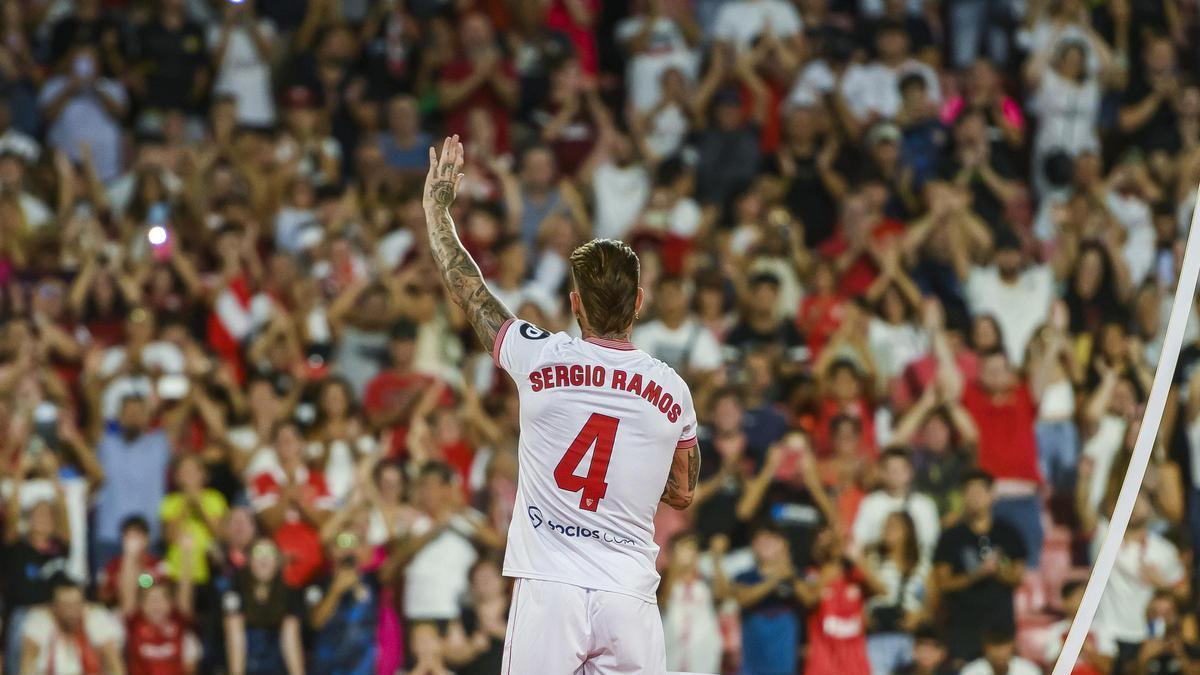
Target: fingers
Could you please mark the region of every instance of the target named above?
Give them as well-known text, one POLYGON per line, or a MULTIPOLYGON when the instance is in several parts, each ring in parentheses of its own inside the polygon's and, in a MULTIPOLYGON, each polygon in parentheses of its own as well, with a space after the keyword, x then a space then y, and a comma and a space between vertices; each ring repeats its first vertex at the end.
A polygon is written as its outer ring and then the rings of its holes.
POLYGON ((430 167, 429 176, 440 174, 444 177, 450 177, 454 182, 456 186, 463 177, 461 171, 464 161, 465 153, 463 145, 459 140, 459 136, 456 134, 445 138, 440 154, 432 146, 429 151, 430 167))

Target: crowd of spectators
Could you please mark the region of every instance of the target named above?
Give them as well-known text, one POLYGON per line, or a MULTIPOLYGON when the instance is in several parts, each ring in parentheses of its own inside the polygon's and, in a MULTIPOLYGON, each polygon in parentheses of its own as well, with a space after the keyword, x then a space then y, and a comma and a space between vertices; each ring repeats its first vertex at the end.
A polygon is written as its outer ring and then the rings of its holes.
MULTIPOLYGON (((515 390, 444 294, 428 253, 420 193, 430 146, 445 133, 462 135, 468 165, 452 216, 495 293, 514 313, 552 331, 578 331, 566 300, 566 255, 591 237, 623 238, 639 251, 647 300, 632 340, 688 379, 701 420, 702 480, 689 510, 658 514, 662 606, 671 670, 741 674, 1034 673, 1054 662, 1125 471, 1161 345, 1200 177, 1200 10, 1195 0, 6 0, 0 3, 0 585, 4 673, 498 674, 510 592, 499 568, 517 483, 519 416, 515 390)), ((1076 674, 1198 672, 1200 615, 1192 544, 1200 532, 1200 322, 1192 320, 1151 466, 1076 674)))

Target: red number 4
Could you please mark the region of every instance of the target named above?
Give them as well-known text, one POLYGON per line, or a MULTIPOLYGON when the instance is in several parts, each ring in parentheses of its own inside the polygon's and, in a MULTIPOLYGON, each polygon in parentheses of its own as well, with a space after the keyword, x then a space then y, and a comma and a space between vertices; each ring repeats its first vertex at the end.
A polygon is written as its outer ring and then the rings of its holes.
POLYGON ((596 512, 600 500, 604 498, 607 490, 606 476, 620 419, 593 412, 554 470, 554 474, 557 485, 561 489, 570 492, 582 492, 580 500, 580 509, 596 512), (575 472, 590 447, 595 443, 595 450, 586 476, 580 477, 575 472))

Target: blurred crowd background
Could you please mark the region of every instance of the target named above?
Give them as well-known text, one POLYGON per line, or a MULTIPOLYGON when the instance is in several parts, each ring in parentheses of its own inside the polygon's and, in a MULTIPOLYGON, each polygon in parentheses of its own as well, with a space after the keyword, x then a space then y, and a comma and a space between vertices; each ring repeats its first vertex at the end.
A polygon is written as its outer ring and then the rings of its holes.
MULTIPOLYGON (((552 331, 579 331, 566 301, 566 255, 591 237, 623 238, 640 253, 647 301, 632 340, 688 379, 701 418, 702 480, 689 510, 659 513, 661 598, 671 670, 742 674, 1039 673, 1056 657, 1127 465, 1158 356, 1200 178, 1200 7, 1192 0, 6 0, 0 4, 0 585, 4 673, 498 674, 510 591, 498 568, 514 506, 519 418, 515 389, 445 296, 428 253, 420 196, 430 145, 455 132, 466 142, 466 177, 452 215, 493 290, 518 315, 552 331)), ((1200 614, 1192 544, 1200 533, 1200 323, 1193 317, 1146 482, 1076 674, 1200 672, 1200 614)))

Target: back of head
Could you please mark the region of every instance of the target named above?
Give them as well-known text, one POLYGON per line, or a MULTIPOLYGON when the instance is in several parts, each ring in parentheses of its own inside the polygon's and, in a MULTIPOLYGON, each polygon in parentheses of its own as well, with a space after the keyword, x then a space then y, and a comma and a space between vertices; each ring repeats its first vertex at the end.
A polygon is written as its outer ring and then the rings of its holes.
POLYGON ((595 239, 580 246, 570 255, 571 275, 587 319, 588 328, 599 335, 610 335, 625 331, 633 322, 636 308, 640 275, 640 263, 634 251, 625 243, 609 239, 595 239))

